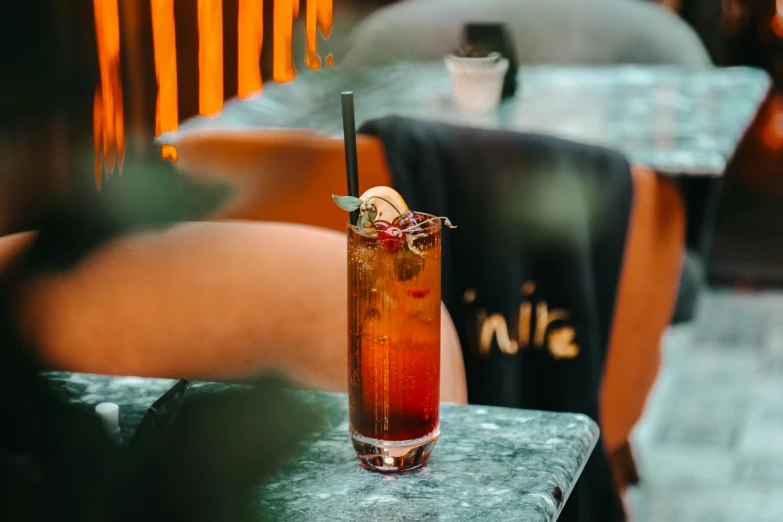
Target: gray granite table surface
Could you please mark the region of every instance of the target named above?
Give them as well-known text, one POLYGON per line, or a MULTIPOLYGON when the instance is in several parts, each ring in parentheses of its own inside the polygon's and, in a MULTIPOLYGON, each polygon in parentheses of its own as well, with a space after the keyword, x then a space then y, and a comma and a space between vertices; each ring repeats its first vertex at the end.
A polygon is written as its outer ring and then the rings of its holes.
MULTIPOLYGON (((399 475, 382 475, 360 468, 348 437, 347 398, 344 394, 303 392, 325 408, 329 421, 314 443, 262 489, 260 496, 273 518, 286 521, 339 520, 361 521, 370 520, 398 521, 409 520, 489 520, 547 522, 556 520, 598 439, 598 429, 595 423, 583 415, 477 406, 441 405, 441 435, 427 466, 418 471, 399 475)), ((131 437, 147 408, 174 384, 174 380, 114 377, 69 373, 48 373, 47 377, 57 390, 70 401, 90 408, 104 401, 119 403, 121 428, 125 438, 131 437)), ((213 383, 192 383, 198 387, 227 386, 213 383)))
MULTIPOLYGON (((216 118, 190 118, 180 129, 272 127, 304 128, 342 135, 342 125, 339 92, 353 89, 355 96, 357 124, 390 114, 488 128, 536 132, 609 147, 625 153, 631 161, 643 164, 668 175, 720 176, 743 134, 757 112, 770 87, 770 79, 763 70, 741 67, 691 70, 672 66, 534 66, 520 68, 518 94, 503 103, 499 110, 488 114, 461 113, 451 105, 449 79, 442 62, 402 62, 353 73, 337 66, 320 71, 305 71, 289 84, 268 84, 261 95, 249 100, 230 100, 216 118)), ((162 142, 176 141, 172 134, 160 137, 162 142)))

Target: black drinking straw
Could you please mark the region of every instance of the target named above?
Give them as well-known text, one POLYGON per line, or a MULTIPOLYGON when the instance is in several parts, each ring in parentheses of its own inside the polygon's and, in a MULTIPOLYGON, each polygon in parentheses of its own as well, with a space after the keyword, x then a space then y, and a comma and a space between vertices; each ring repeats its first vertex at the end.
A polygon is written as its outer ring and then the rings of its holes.
MULTIPOLYGON (((344 133, 344 138, 348 195, 359 198, 358 168, 354 106, 353 91, 341 92, 342 113, 344 133)), ((357 210, 350 213, 350 220, 353 225, 356 225, 359 215, 359 211, 357 210)))

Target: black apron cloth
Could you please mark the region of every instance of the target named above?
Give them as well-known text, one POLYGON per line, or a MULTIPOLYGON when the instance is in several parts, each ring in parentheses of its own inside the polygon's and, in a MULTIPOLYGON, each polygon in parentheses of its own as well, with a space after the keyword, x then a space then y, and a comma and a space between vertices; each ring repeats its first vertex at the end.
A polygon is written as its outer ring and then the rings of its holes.
MULTIPOLYGON (((449 217, 458 229, 443 232, 443 300, 456 324, 463 350, 470 403, 586 414, 598 422, 600 384, 606 355, 633 196, 630 166, 622 156, 609 150, 539 135, 467 128, 395 117, 367 122, 359 131, 380 138, 397 188, 411 209, 449 217)), ((624 519, 621 501, 614 487, 605 449, 599 441, 560 519, 569 522, 612 522, 624 519)))

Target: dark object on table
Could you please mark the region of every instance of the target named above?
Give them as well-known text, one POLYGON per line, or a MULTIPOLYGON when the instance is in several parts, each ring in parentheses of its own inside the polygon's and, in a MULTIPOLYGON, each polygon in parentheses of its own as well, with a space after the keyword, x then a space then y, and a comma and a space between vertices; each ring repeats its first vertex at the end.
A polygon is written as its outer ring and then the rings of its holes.
POLYGON ((164 440, 175 418, 180 407, 183 403, 188 388, 189 380, 181 379, 171 388, 153 403, 148 409, 134 434, 131 445, 144 447, 158 443, 164 440))
MULTIPOLYGON (((453 317, 463 348, 470 403, 580 413, 599 421, 599 395, 634 192, 629 163, 613 151, 543 136, 473 129, 392 117, 371 121, 360 130, 381 137, 396 187, 410 206, 449 217, 460 229, 443 237, 443 300, 453 317)), ((599 441, 560 519, 567 521, 613 522, 623 520, 623 509, 612 478, 605 449, 599 441)))
POLYGON ((469 23, 464 26, 464 44, 483 50, 488 53, 497 52, 509 61, 509 68, 504 79, 503 89, 501 94, 502 98, 513 97, 517 90, 517 83, 518 63, 514 45, 510 33, 505 25, 501 23, 469 23))
POLYGON ((136 512, 136 516, 128 516, 128 520, 148 519, 151 515, 158 520, 218 521, 254 521, 265 518, 259 503, 261 496, 257 487, 280 468, 281 464, 303 450, 302 438, 320 428, 323 421, 321 413, 312 406, 307 406, 278 379, 265 379, 253 386, 214 386, 189 389, 187 381, 180 381, 149 410, 128 448, 128 459, 136 464, 134 477, 140 486, 136 496, 123 495, 125 503, 120 513, 136 512))

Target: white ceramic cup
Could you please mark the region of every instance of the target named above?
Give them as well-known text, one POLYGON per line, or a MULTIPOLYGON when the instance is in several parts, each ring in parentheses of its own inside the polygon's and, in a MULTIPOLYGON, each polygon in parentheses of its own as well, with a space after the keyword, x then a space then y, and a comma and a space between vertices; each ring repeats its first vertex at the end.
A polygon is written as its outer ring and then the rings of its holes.
POLYGON ((445 65, 450 75, 452 91, 453 104, 461 110, 472 112, 487 112, 495 109, 499 106, 505 75, 509 67, 508 59, 502 58, 493 63, 480 58, 474 60, 457 57, 451 55, 444 58, 445 65))

